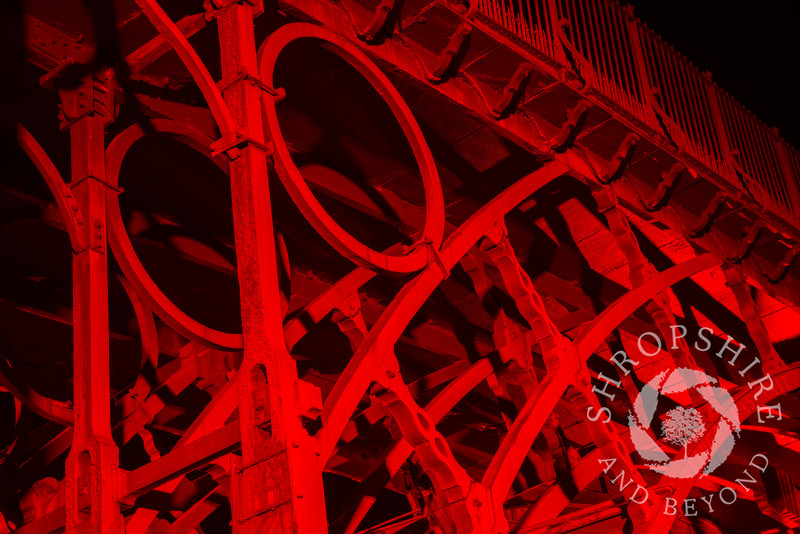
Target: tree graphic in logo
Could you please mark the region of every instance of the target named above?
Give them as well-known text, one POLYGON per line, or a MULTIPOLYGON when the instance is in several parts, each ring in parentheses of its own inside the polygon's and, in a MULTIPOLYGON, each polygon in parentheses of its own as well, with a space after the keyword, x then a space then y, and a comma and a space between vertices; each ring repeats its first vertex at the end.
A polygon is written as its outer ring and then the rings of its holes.
POLYGON ((722 464, 731 452, 735 441, 734 434, 738 435, 740 422, 737 408, 730 394, 718 385, 718 380, 694 369, 679 368, 672 371, 664 371, 649 381, 642 389, 634 402, 633 411, 629 416, 630 436, 636 449, 649 468, 673 478, 691 478, 701 473, 708 474, 722 464), (690 446, 700 441, 711 428, 715 421, 707 421, 695 407, 678 406, 665 414, 662 423, 664 441, 683 449, 683 458, 671 459, 663 449, 653 438, 649 430, 661 396, 673 396, 685 392, 696 392, 719 416, 716 420, 716 430, 710 447, 690 454, 690 446))
POLYGON ((666 441, 682 448, 688 447, 688 445, 699 441, 706 429, 701 414, 693 408, 685 408, 680 406, 668 412, 662 424, 666 441))

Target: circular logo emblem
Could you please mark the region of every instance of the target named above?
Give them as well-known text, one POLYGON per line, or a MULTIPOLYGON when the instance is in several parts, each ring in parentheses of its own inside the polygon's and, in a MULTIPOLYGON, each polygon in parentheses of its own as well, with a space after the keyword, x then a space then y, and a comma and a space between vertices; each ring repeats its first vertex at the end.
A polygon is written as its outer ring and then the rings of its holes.
POLYGON ((700 473, 709 474, 726 460, 734 445, 734 432, 738 435, 740 422, 737 408, 731 396, 726 390, 716 385, 718 381, 702 372, 687 368, 679 368, 672 371, 665 371, 655 377, 644 386, 634 402, 633 411, 629 416, 630 437, 636 449, 649 468, 673 478, 692 478, 700 473), (659 444, 652 438, 649 430, 658 406, 660 396, 670 396, 683 393, 697 393, 720 416, 710 449, 688 454, 690 446, 700 441, 710 429, 711 421, 706 421, 699 411, 692 407, 679 406, 666 412, 662 418, 663 441, 685 450, 686 454, 681 459, 671 459, 659 444))

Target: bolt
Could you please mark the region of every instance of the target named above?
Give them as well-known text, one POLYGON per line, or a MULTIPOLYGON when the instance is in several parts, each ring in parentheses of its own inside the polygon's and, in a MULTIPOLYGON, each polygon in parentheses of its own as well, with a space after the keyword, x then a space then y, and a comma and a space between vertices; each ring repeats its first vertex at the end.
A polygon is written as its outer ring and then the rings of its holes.
POLYGON ((77 212, 79 208, 78 207, 77 205, 73 204, 72 206, 72 210, 73 212, 77 212))
POLYGON ((98 221, 95 222, 95 227, 98 229, 102 228, 102 222, 98 221))
POLYGON ((395 377, 395 373, 391 370, 387 370, 386 372, 386 376, 391 379, 395 377))
POLYGON ((292 444, 293 448, 299 448, 300 446, 300 444, 296 442, 293 442, 292 444))
POLYGON ((479 507, 483 506, 482 505, 482 502, 478 499, 477 498, 473 500, 473 502, 474 506, 479 507))
POLYGON ((302 494, 298 494, 297 497, 297 499, 303 499, 303 495, 302 494))

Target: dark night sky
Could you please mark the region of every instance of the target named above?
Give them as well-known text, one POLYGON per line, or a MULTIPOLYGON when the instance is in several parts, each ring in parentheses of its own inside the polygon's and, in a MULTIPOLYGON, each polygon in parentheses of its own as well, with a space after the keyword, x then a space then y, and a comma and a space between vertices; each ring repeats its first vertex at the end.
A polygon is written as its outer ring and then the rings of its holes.
POLYGON ((637 16, 702 70, 710 71, 714 80, 768 125, 778 127, 781 136, 800 149, 800 54, 800 0, 762 0, 757 2, 709 0, 621 0, 621 4, 632 4, 637 16))

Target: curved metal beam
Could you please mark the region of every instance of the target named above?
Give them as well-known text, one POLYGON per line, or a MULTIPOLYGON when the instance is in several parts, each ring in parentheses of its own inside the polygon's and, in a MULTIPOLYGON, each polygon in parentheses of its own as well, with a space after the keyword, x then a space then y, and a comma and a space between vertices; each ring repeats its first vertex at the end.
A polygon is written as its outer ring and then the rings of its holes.
POLYGON ((171 45, 187 68, 203 94, 223 136, 235 133, 236 127, 233 118, 227 105, 224 100, 220 91, 201 59, 181 31, 163 10, 156 0, 136 0, 143 13, 171 45))
POLYGON ((81 224, 80 209, 72 197, 72 191, 65 183, 61 175, 43 148, 23 125, 17 123, 17 138, 21 147, 43 177, 54 197, 65 223, 74 251, 82 248, 78 234, 77 227, 81 224))
POLYGON ((575 377, 575 365, 565 361, 559 368, 548 373, 544 380, 537 385, 512 425, 483 476, 482 483, 489 491, 496 513, 502 512, 502 505, 523 462, 534 441, 563 393, 575 377))
POLYGON ((587 330, 574 340, 579 358, 587 358, 604 341, 623 320, 649 301, 655 294, 669 287, 686 278, 718 265, 718 261, 712 254, 706 253, 674 266, 661 273, 649 282, 627 293, 607 308, 595 319, 587 330))
MULTIPOLYGON (((537 190, 569 170, 564 164, 553 161, 518 181, 483 207, 449 237, 436 262, 432 262, 413 280, 404 286, 373 327, 355 355, 350 361, 323 405, 322 419, 323 427, 318 435, 321 457, 327 462, 347 422, 372 381, 377 380, 397 397, 389 400, 404 415, 415 420, 398 421, 405 438, 418 445, 416 449, 426 464, 445 479, 458 483, 458 491, 453 493, 455 505, 469 507, 458 514, 466 524, 492 524, 496 518, 489 517, 495 512, 494 507, 471 505, 473 501, 488 499, 483 485, 471 483, 451 455, 443 437, 430 439, 434 434, 438 434, 407 392, 392 369, 394 345, 415 314, 451 269, 486 232, 501 221, 507 213, 537 190)), ((448 496, 437 492, 443 503, 450 503, 448 496)))
MULTIPOLYGON (((331 392, 325 400, 322 413, 323 428, 318 435, 321 455, 325 461, 329 458, 343 430, 369 385, 374 380, 381 365, 402 333, 421 306, 444 278, 446 273, 438 264, 432 263, 401 290, 370 331, 361 347, 350 361, 331 392)), ((441 262, 445 269, 451 269, 460 259, 484 234, 486 230, 502 219, 504 215, 544 185, 567 172, 568 168, 562 163, 553 161, 523 178, 490 201, 452 234, 442 247, 441 262)))
POLYGON ((49 420, 64 426, 74 426, 75 413, 71 406, 64 402, 58 401, 45 396, 31 388, 20 386, 20 382, 12 368, 7 363, 4 358, 0 358, 0 384, 20 402, 26 407, 35 413, 49 420))

